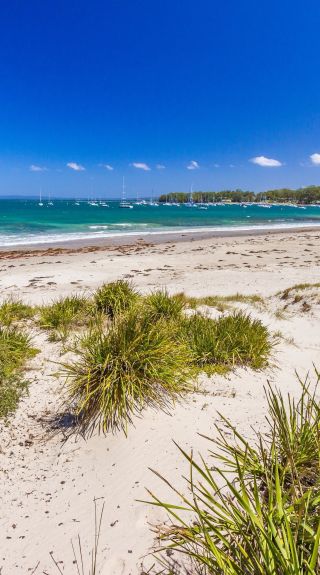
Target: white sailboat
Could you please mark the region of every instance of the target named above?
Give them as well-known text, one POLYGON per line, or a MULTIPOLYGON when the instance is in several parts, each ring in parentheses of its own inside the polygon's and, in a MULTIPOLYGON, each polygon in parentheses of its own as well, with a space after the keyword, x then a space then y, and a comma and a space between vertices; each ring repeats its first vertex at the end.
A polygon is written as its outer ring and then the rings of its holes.
POLYGON ((137 190, 136 197, 136 202, 135 200, 134 205, 145 205, 148 203, 144 200, 140 200, 138 195, 138 191, 137 190))
POLYGON ((199 209, 203 210, 207 210, 207 206, 203 199, 202 193, 201 195, 201 200, 199 204, 199 209))
POLYGON ((168 200, 168 194, 165 195, 166 201, 161 205, 167 206, 171 206, 171 204, 168 200))
POLYGON ((106 199, 100 198, 99 201, 99 205, 100 207, 104 207, 109 208, 109 204, 104 200, 106 199))
POLYGON ((125 185, 125 181, 123 176, 122 189, 122 198, 119 205, 120 208, 129 209, 133 209, 133 205, 129 202, 126 200, 125 185))
POLYGON ((185 203, 185 206, 188 207, 195 207, 195 205, 193 201, 193 184, 191 184, 189 197, 189 201, 185 203))
POLYGON ((157 207, 159 206, 158 202, 154 201, 154 191, 152 188, 151 197, 149 203, 150 206, 157 207))
POLYGON ((43 206, 42 197, 42 189, 40 188, 39 196, 39 200, 38 204, 39 206, 43 206))

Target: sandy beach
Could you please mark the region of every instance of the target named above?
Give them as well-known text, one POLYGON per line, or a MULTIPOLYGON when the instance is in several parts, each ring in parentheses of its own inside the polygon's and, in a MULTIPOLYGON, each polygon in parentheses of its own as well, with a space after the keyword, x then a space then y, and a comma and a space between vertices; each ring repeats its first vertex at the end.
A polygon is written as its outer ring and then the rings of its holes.
POLYGON ((263 430, 266 405, 264 387, 268 381, 287 392, 300 393, 295 371, 303 378, 316 366, 320 367, 320 289, 306 288, 300 301, 289 300, 286 310, 278 293, 297 284, 320 283, 320 232, 316 230, 218 237, 184 237, 183 241, 139 239, 133 244, 66 248, 61 247, 25 252, 0 252, 0 275, 1 297, 15 296, 36 305, 73 293, 90 293, 103 283, 122 278, 131 280, 143 294, 164 286, 172 293, 183 292, 192 296, 245 294, 259 294, 265 301, 265 305, 234 304, 262 320, 272 332, 281 332, 280 342, 275 349, 272 368, 259 372, 239 368, 227 376, 201 376, 198 390, 167 413, 147 409, 132 425, 126 438, 122 433, 85 439, 72 437, 66 441, 63 431, 53 434, 48 422, 59 413, 63 378, 57 374, 60 362, 64 361, 60 344, 49 342, 46 333, 33 328, 34 345, 42 351, 31 363, 29 395, 22 400, 16 413, 7 424, 0 424, 0 476, 1 488, 0 575, 31 574, 54 574, 58 572, 51 558, 52 553, 62 572, 68 575, 75 573, 71 542, 80 534, 85 557, 92 545, 94 520, 94 498, 105 502, 99 561, 101 575, 140 575, 150 568, 155 560, 148 555, 155 542, 152 527, 164 519, 163 512, 139 501, 149 499, 145 487, 165 499, 173 498, 167 487, 149 470, 154 468, 180 488, 184 485, 182 475, 187 472, 173 440, 186 449, 205 454, 210 447, 199 433, 213 437, 220 413, 229 418, 239 431, 251 438, 257 430, 263 430))

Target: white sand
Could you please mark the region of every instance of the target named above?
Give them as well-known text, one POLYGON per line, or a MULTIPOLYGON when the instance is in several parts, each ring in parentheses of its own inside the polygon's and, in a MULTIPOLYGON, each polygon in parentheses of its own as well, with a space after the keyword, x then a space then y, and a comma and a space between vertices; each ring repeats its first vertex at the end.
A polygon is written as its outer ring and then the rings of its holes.
MULTIPOLYGON (((241 369, 226 377, 203 378, 202 385, 207 394, 196 393, 175 407, 170 414, 146 410, 130 429, 127 438, 122 435, 95 436, 86 441, 73 438, 64 444, 61 433, 50 438, 43 421, 58 409, 62 379, 53 378, 58 366, 52 362, 64 360, 59 354, 60 346, 48 342, 45 334, 34 332, 35 344, 42 352, 34 361, 29 375, 32 381, 29 396, 22 401, 9 426, 1 429, 0 460, 1 496, 0 575, 58 573, 48 553, 52 551, 63 573, 70 575, 76 574, 70 541, 80 534, 85 555, 93 540, 93 498, 102 498, 105 502, 100 554, 100 572, 104 575, 140 575, 142 562, 145 569, 154 561, 149 557, 143 559, 153 545, 153 535, 149 526, 164 518, 160 511, 137 501, 148 498, 145 486, 161 497, 174 499, 165 485, 149 471, 150 467, 158 470, 183 490, 184 483, 180 476, 188 471, 172 440, 176 441, 185 448, 205 453, 210 446, 198 433, 215 436, 214 425, 220 420, 217 411, 228 417, 248 438, 264 426, 265 402, 263 388, 269 378, 285 391, 299 392, 299 386, 294 376, 295 368, 304 377, 314 362, 320 368, 320 305, 314 300, 310 311, 302 312, 301 303, 291 306, 287 319, 276 319, 274 312, 281 302, 274 298, 268 300, 267 311, 251 310, 274 330, 281 330, 288 340, 281 343, 275 353, 276 369, 258 373, 241 369)), ((159 286, 167 286, 172 292, 183 291, 190 295, 245 293, 270 296, 279 290, 303 282, 320 282, 320 234, 316 232, 297 233, 235 238, 225 238, 164 244, 143 248, 112 249, 93 253, 64 254, 0 260, 0 282, 2 295, 15 294, 32 303, 38 303, 76 291, 90 291, 105 281, 129 276, 143 292, 159 286)))

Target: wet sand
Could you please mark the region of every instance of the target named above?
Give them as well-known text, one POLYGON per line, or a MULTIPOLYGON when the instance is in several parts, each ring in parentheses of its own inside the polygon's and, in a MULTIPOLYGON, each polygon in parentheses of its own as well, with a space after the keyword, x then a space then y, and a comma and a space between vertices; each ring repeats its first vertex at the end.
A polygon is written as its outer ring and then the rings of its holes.
POLYGON ((207 231, 187 230, 180 232, 140 234, 115 235, 111 237, 77 240, 72 240, 61 242, 54 242, 31 244, 23 247, 19 246, 14 247, 0 246, 0 259, 9 257, 13 258, 29 254, 32 255, 88 252, 108 250, 113 247, 118 247, 137 245, 143 245, 162 244, 174 242, 180 242, 199 241, 203 239, 230 237, 250 237, 258 235, 287 234, 320 231, 320 226, 315 226, 293 227, 284 227, 280 228, 272 227, 268 227, 250 230, 246 229, 242 230, 238 229, 232 230, 228 229, 212 230, 207 231))

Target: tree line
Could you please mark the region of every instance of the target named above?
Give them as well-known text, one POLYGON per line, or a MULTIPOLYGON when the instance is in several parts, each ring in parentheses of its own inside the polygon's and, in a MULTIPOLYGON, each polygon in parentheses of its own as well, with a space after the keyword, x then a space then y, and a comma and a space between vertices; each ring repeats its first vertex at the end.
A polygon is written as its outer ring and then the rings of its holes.
POLYGON ((196 191, 191 194, 182 192, 172 192, 168 194, 164 194, 159 197, 159 201, 163 203, 167 202, 170 203, 174 202, 185 203, 192 201, 194 203, 207 203, 212 202, 216 203, 223 202, 239 203, 244 202, 257 202, 280 203, 311 204, 316 203, 320 203, 320 186, 309 186, 304 188, 294 189, 284 188, 268 190, 264 192, 256 193, 252 191, 244 191, 240 189, 232 190, 224 190, 216 192, 208 191, 196 191))

